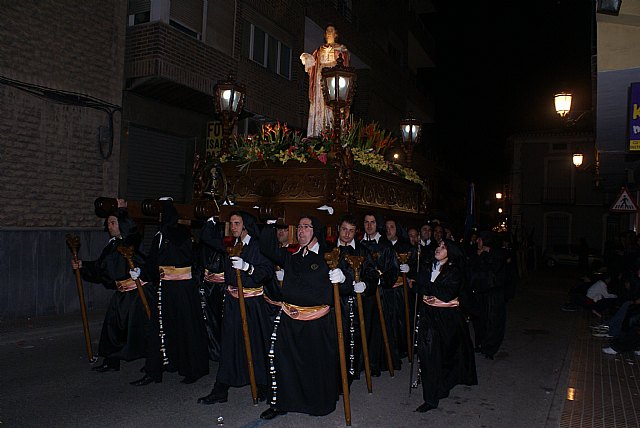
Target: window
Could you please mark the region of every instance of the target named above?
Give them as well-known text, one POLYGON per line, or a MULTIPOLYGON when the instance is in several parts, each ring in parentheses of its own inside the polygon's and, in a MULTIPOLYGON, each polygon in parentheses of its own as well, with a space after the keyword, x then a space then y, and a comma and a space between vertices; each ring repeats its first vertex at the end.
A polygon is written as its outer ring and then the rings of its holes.
POLYGON ((291 78, 291 48, 286 45, 276 38, 266 32, 262 29, 245 20, 243 27, 243 41, 242 52, 244 56, 259 64, 270 71, 289 79, 291 78))

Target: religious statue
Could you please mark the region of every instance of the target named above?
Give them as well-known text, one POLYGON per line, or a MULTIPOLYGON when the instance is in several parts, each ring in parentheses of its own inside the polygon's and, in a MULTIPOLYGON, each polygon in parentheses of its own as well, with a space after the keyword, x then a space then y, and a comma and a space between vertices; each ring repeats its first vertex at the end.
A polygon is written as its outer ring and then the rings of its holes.
POLYGON ((321 82, 323 68, 335 66, 340 53, 344 61, 344 66, 349 66, 349 54, 347 48, 343 45, 336 42, 338 36, 338 32, 332 24, 326 26, 324 35, 326 43, 315 50, 312 54, 306 53, 301 54, 300 59, 305 68, 305 70, 309 75, 309 98, 310 104, 307 135, 309 137, 320 135, 323 130, 332 128, 333 114, 330 108, 326 106, 323 98, 321 82))

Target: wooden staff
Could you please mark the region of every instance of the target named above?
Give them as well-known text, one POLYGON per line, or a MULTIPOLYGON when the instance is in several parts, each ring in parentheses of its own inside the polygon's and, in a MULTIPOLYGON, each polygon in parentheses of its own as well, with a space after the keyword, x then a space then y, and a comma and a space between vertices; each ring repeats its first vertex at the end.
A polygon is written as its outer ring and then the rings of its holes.
MULTIPOLYGON (((412 363, 413 357, 413 353, 411 339, 411 330, 410 317, 408 297, 408 287, 406 275, 404 271, 402 274, 403 281, 404 297, 405 314, 406 334, 408 357, 408 361, 412 363)), ((397 254, 400 264, 406 264, 409 259, 410 253, 399 253, 397 254)))
MULTIPOLYGON (((242 325, 242 329, 245 347, 250 381, 251 392, 254 405, 258 405, 257 392, 257 388, 254 370, 251 347, 246 311, 241 274, 240 269, 235 269, 236 273, 238 298, 242 325)), ((231 247, 227 247, 227 251, 230 257, 237 256, 239 258, 242 250, 242 241, 239 240, 235 246, 231 247)))
MULTIPOLYGON (((344 409, 346 426, 351 426, 351 413, 349 391, 344 344, 344 338, 342 322, 342 318, 340 300, 339 283, 333 283, 334 305, 336 320, 336 324, 338 339, 339 358, 340 364, 342 385, 344 409)), ((330 269, 335 269, 337 268, 340 255, 340 251, 338 247, 336 247, 330 252, 323 255, 330 269)))
MULTIPOLYGON (((366 333, 366 329, 361 292, 356 294, 358 309, 358 314, 360 325, 360 330, 366 377, 368 392, 372 394, 372 388, 371 373, 366 333)), ((360 270, 365 257, 346 254, 345 259, 353 269, 356 282, 360 282, 360 270)))
MULTIPOLYGON (((127 261, 130 270, 135 270, 135 266, 133 262, 134 248, 132 245, 127 247, 123 246, 118 246, 117 251, 122 254, 127 261)), ((138 294, 146 312, 148 319, 151 319, 151 313, 149 305, 144 292, 142 288, 143 286, 139 278, 134 280, 136 284, 138 294)))
MULTIPOLYGON (((415 295, 414 308, 414 315, 412 335, 412 350, 416 351, 415 350, 416 346, 416 338, 415 334, 416 330, 417 315, 418 309, 418 294, 416 291, 415 295)), ((413 381, 414 365, 415 359, 411 361, 410 367, 409 390, 409 395, 411 395, 413 386, 413 381)), ((420 270, 421 245, 418 242, 417 253, 417 262, 416 273, 418 274, 420 270)))
MULTIPOLYGON (((394 377, 394 370, 392 358, 388 336, 387 328, 382 306, 380 292, 380 287, 376 287, 376 302, 377 306, 384 345, 385 354, 390 375, 390 377, 394 377)), ((373 256, 376 261, 380 254, 374 251, 373 256)), ((378 271, 381 277, 382 273, 378 271)))
MULTIPOLYGON (((76 286, 79 298, 84 333, 86 348, 90 364, 97 360, 94 356, 92 348, 90 333, 87 314, 80 271, 79 269, 74 269, 76 286)), ((78 250, 80 246, 80 238, 76 235, 66 234, 66 242, 71 251, 73 259, 77 264, 79 262, 78 255, 78 250)))

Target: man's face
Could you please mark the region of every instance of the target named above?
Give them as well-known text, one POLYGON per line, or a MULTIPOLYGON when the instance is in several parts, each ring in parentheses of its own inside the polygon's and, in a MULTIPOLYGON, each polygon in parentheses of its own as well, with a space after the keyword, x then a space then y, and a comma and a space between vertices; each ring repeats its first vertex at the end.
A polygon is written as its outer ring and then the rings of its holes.
POLYGON ((277 228, 276 231, 277 238, 279 243, 283 245, 288 243, 289 237, 288 232, 289 234, 288 228, 277 228))
POLYGON ((385 224, 387 239, 392 240, 397 240, 397 234, 396 223, 393 221, 387 221, 385 224))
POLYGON ((364 227, 365 233, 371 237, 372 237, 376 234, 377 224, 375 217, 370 215, 368 215, 364 217, 364 227))
POLYGON ((243 220, 241 216, 235 215, 230 216, 231 233, 234 238, 238 238, 241 237, 244 227, 243 220))
POLYGON ((420 239, 423 239, 421 240, 426 241, 430 239, 431 237, 431 227, 428 225, 423 225, 420 230, 420 239))
POLYGON ((411 245, 417 245, 419 242, 420 238, 417 230, 413 228, 411 228, 410 230, 409 228, 408 234, 411 245))
POLYGON ((305 246, 309 244, 313 238, 313 226, 310 218, 301 218, 298 224, 297 229, 297 237, 298 241, 301 246, 305 246))
POLYGON ((476 241, 477 248, 479 249, 479 250, 483 248, 483 239, 480 237, 478 237, 476 241))
POLYGON ((111 237, 117 237, 121 235, 119 228, 119 225, 117 217, 113 216, 109 216, 107 219, 107 229, 110 236, 111 237))
POLYGON ((328 26, 325 31, 325 37, 326 43, 330 44, 334 43, 337 37, 337 33, 336 29, 332 26, 328 26))
POLYGON ((433 230, 433 236, 437 243, 438 242, 439 243, 442 239, 443 231, 441 226, 435 226, 433 230))
POLYGON ((356 226, 351 224, 347 222, 342 222, 339 227, 339 238, 342 244, 346 244, 350 243, 354 239, 356 231, 356 226))

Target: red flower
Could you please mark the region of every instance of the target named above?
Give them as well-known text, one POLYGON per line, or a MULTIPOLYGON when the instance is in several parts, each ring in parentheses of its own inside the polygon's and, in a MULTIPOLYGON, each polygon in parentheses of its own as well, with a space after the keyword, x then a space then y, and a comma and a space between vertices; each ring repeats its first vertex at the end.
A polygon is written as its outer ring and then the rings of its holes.
POLYGON ((327 162, 327 155, 326 153, 322 153, 318 155, 317 158, 321 163, 326 164, 327 162))

